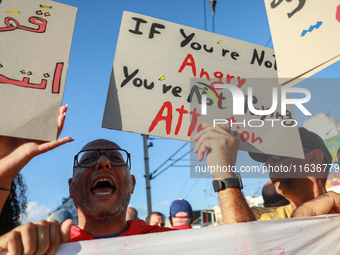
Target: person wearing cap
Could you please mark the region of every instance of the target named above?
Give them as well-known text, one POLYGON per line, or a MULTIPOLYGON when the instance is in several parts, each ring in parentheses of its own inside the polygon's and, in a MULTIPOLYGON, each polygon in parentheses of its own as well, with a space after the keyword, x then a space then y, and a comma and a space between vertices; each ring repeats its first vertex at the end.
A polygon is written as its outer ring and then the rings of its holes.
POLYGON ((256 218, 262 220, 280 218, 286 218, 291 217, 294 210, 304 203, 326 193, 326 189, 325 185, 330 165, 332 161, 332 157, 321 138, 316 134, 300 126, 299 132, 303 148, 305 155, 305 159, 298 159, 294 158, 253 153, 248 154, 255 160, 261 162, 266 162, 266 166, 273 167, 282 165, 285 166, 295 166, 298 171, 289 173, 281 172, 271 172, 270 177, 276 189, 277 193, 285 197, 290 203, 289 205, 268 209, 257 207, 252 208, 256 218), (319 167, 320 172, 316 171, 317 167, 319 167))
POLYGON ((183 199, 175 199, 177 200, 173 201, 170 207, 170 213, 169 220, 172 226, 172 229, 180 229, 178 230, 190 229, 192 228, 191 224, 193 223, 194 218, 192 208, 188 201, 187 201, 183 199))
POLYGON ((264 201, 263 206, 266 207, 275 207, 288 205, 290 203, 286 198, 281 195, 279 195, 276 191, 275 187, 271 181, 270 179, 267 183, 265 183, 262 189, 262 196, 264 201))
MULTIPOLYGON (((305 155, 305 159, 250 153, 251 157, 256 160, 262 162, 266 162, 267 169, 283 166, 292 166, 299 170, 302 169, 302 173, 298 173, 270 172, 270 177, 275 187, 277 192, 289 200, 290 204, 282 207, 270 208, 263 208, 255 207, 250 209, 243 196, 241 191, 242 187, 242 182, 239 175, 229 172, 212 172, 214 189, 219 195, 222 214, 225 224, 258 220, 284 218, 291 217, 294 210, 304 203, 326 193, 325 184, 332 158, 323 141, 318 135, 303 128, 299 128, 299 131, 305 155), (319 172, 311 171, 317 167, 323 170, 319 172)), ((193 152, 198 152, 198 161, 203 160, 205 153, 209 150, 207 154, 206 161, 208 166, 233 166, 235 165, 239 143, 238 139, 230 134, 226 126, 220 125, 213 127, 212 123, 203 123, 203 128, 194 138, 197 142, 193 152)))

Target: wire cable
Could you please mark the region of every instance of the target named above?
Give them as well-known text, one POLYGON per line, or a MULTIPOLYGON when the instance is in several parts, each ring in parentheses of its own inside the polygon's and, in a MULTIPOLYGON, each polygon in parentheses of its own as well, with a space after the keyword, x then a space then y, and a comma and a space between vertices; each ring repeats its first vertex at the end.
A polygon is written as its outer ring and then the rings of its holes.
MULTIPOLYGON (((187 195, 186 194, 185 198, 188 198, 189 195, 197 183, 200 178, 197 178, 196 182, 194 184, 191 188, 187 195)), ((202 174, 202 173, 201 172, 201 174, 202 174)))
POLYGON ((177 154, 182 148, 185 148, 183 147, 189 143, 187 141, 186 143, 182 145, 179 149, 166 160, 155 170, 149 175, 153 175, 154 174, 163 166, 170 160, 171 160, 173 156, 177 154))
MULTIPOLYGON (((151 178, 153 179, 155 178, 165 171, 171 167, 175 165, 174 164, 190 153, 190 151, 189 151, 183 155, 178 159, 176 160, 171 164, 165 168, 160 172, 156 175, 151 178)), ((156 171, 152 173, 153 175, 156 171)), ((158 169, 157 170, 158 172, 158 169)))
POLYGON ((187 183, 190 177, 190 173, 188 176, 188 177, 184 183, 180 191, 177 196, 178 197, 180 197, 180 195, 187 183))

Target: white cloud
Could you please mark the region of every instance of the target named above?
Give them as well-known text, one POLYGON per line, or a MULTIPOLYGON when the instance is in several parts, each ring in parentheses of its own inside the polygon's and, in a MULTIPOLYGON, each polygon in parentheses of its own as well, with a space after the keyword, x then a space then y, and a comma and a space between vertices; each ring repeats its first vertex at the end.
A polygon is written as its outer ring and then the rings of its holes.
POLYGON ((162 204, 165 205, 169 205, 170 201, 169 200, 165 200, 165 202, 164 200, 162 204))
POLYGON ((39 205, 37 201, 32 201, 28 203, 26 213, 27 211, 27 216, 22 218, 21 220, 22 224, 29 222, 33 222, 33 223, 40 220, 46 220, 47 217, 51 211, 45 204, 39 205))

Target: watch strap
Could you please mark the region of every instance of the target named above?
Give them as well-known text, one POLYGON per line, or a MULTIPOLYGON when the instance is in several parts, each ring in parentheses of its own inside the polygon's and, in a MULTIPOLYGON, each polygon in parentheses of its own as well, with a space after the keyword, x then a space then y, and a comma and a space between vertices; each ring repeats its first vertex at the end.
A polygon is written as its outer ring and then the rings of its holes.
POLYGON ((234 177, 232 177, 220 180, 214 180, 213 183, 213 187, 215 192, 218 192, 219 190, 233 187, 237 187, 241 189, 243 189, 243 185, 240 174, 238 173, 236 173, 234 177))

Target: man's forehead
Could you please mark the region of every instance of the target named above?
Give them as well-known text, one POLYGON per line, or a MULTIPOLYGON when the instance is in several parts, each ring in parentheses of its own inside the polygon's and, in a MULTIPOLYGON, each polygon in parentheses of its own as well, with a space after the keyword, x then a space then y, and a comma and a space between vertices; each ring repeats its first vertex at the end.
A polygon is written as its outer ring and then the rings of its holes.
POLYGON ((115 149, 119 148, 120 150, 120 146, 119 146, 115 143, 111 141, 104 139, 98 139, 93 141, 92 141, 86 144, 81 150, 94 149, 115 149))
POLYGON ((152 214, 151 214, 150 218, 158 218, 156 219, 161 218, 163 219, 163 216, 162 216, 158 214, 154 213, 152 214))

